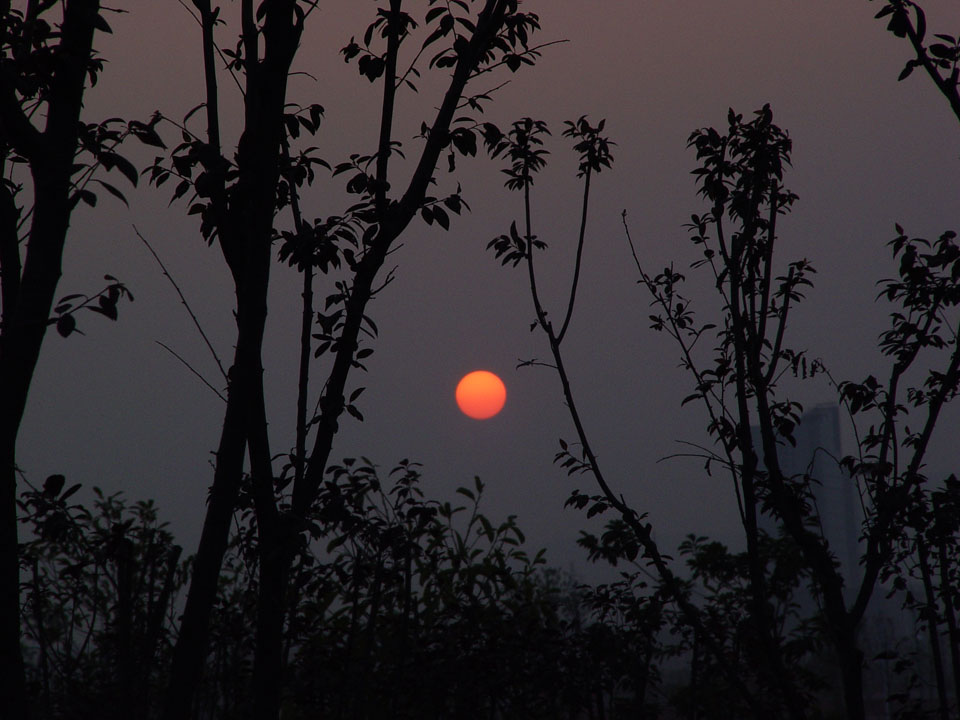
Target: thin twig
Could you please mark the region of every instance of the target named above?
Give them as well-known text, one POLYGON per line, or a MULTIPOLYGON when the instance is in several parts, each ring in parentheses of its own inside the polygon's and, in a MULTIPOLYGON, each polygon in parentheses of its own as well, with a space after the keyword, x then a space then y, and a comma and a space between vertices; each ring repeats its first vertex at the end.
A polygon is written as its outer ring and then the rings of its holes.
POLYGON ((523 360, 518 358, 516 368, 536 366, 549 368, 555 370, 556 370, 556 365, 538 360, 537 359, 523 360))
MULTIPOLYGON (((654 298, 654 302, 662 307, 670 324, 668 331, 680 346, 686 366, 693 374, 697 384, 698 393, 704 402, 712 424, 719 432, 722 427, 719 421, 721 417, 736 425, 733 416, 727 409, 723 399, 704 379, 692 356, 692 345, 688 346, 676 325, 676 321, 663 298, 655 288, 653 281, 643 268, 629 229, 626 210, 621 215, 627 241, 635 264, 645 286, 654 298), (711 401, 708 391, 718 405, 717 409, 711 401)), ((736 469, 737 465, 731 451, 723 437, 718 436, 727 457, 726 467, 730 470, 741 520, 745 523, 746 513, 740 485, 741 479, 736 469)), ((725 387, 721 383, 721 391, 725 387)))
POLYGON ((471 96, 471 98, 461 103, 457 107, 458 110, 464 107, 470 106, 470 100, 474 100, 482 96, 489 96, 506 86, 510 84, 511 80, 506 80, 484 92, 476 95, 471 96))
POLYGON ((133 228, 135 233, 151 253, 161 269, 164 275, 173 286, 179 296, 182 303, 186 309, 199 333, 210 351, 218 367, 223 378, 226 380, 228 376, 218 355, 207 335, 200 324, 198 319, 192 310, 184 295, 176 281, 171 276, 163 262, 150 244, 134 225, 133 228))
POLYGON ((181 356, 168 346, 162 342, 157 340, 155 342, 170 353, 182 363, 224 402, 226 402, 226 398, 193 367, 181 356))
MULTIPOLYGON (((543 43, 527 49, 520 53, 516 53, 519 57, 536 56, 539 50, 553 45, 566 43, 571 41, 565 39, 560 39, 543 43)), ((481 75, 494 70, 498 67, 506 64, 506 60, 501 60, 487 67, 475 71, 468 79, 472 80, 481 75)))

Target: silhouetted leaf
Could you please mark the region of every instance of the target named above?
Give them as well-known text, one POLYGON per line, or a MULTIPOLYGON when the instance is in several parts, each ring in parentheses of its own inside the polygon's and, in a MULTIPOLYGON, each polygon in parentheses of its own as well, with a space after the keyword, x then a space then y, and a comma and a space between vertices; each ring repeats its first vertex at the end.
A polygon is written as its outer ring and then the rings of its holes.
POLYGON ((94 27, 98 30, 105 33, 110 34, 113 32, 109 25, 99 12, 94 19, 94 27))
POLYGON ((95 207, 97 203, 97 197, 93 192, 85 189, 81 189, 76 191, 76 197, 91 207, 95 207))
POLYGON ((52 474, 45 479, 43 488, 44 494, 50 497, 55 498, 59 495, 65 483, 65 476, 61 474, 52 474))
POLYGON ((351 405, 347 405, 346 409, 348 413, 357 419, 362 422, 364 418, 362 414, 355 406, 351 405))
POLYGON ((166 146, 159 135, 153 127, 137 121, 130 121, 129 126, 130 131, 138 140, 147 145, 166 149, 166 146))
POLYGON ((939 43, 929 46, 928 51, 935 57, 942 59, 952 59, 956 51, 955 48, 949 47, 946 45, 939 43))
POLYGON ((92 177, 93 182, 96 182, 114 196, 124 203, 129 208, 129 204, 123 193, 114 186, 106 182, 92 177))
POLYGON ((72 314, 61 315, 57 320, 56 325, 57 332, 64 338, 68 337, 76 328, 76 321, 72 314))
MULTIPOLYGON (((117 312, 116 301, 106 296, 102 296, 98 298, 99 310, 100 312, 112 320, 117 320, 117 312)), ((98 308, 90 308, 95 310, 98 308)))
POLYGON ((891 32, 896 36, 900 38, 905 38, 909 30, 910 22, 905 10, 901 9, 895 9, 887 26, 887 30, 891 32))

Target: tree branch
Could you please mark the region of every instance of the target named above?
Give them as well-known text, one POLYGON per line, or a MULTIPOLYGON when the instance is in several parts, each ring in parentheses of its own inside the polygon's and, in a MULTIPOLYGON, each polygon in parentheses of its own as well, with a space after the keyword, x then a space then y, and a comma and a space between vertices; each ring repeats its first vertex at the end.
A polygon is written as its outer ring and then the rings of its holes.
POLYGON ((401 0, 390 0, 390 10, 386 21, 387 35, 387 48, 381 114, 381 119, 376 166, 375 206, 379 217, 384 217, 386 210, 386 194, 389 160, 392 150, 392 127, 395 108, 397 60, 400 44, 401 0))
POLYGON ((584 245, 585 231, 588 214, 588 208, 591 174, 591 170, 588 166, 585 172, 585 180, 580 227, 576 255, 574 272, 568 305, 565 317, 557 337, 557 344, 561 343, 569 325, 574 307, 581 265, 582 252, 584 245))

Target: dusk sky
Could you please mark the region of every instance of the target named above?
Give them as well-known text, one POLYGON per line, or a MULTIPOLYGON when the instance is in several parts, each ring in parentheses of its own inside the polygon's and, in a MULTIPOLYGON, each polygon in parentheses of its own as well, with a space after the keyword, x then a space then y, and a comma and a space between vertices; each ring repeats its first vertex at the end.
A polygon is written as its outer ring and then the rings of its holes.
MULTIPOLYGON (((615 490, 648 516, 668 552, 688 531, 734 540, 735 503, 728 477, 705 477, 700 460, 660 459, 685 449, 676 441, 704 442, 705 415, 695 402, 679 408, 692 386, 668 337, 648 329, 649 299, 637 280, 620 219, 625 209, 642 262, 653 271, 675 259, 701 314, 714 313, 710 279, 687 268, 694 255, 682 225, 705 208, 697 197, 687 136, 698 127, 724 128, 728 106, 746 115, 770 102, 776 122, 794 138, 793 167, 784 180, 800 199, 780 226, 780 263, 806 256, 818 271, 807 300, 793 316, 792 344, 823 360, 838 380, 888 374, 889 366, 874 347, 889 310, 877 301, 876 281, 896 272, 888 247, 897 221, 913 236, 933 237, 960 224, 957 188, 960 129, 946 102, 922 71, 896 82, 911 49, 872 17, 881 5, 863 0, 530 0, 523 5, 541 16, 540 41, 568 40, 547 48, 537 66, 480 80, 478 91, 509 81, 489 105, 487 118, 503 126, 525 115, 547 121, 554 132, 549 165, 534 185, 533 232, 551 246, 538 260, 545 304, 560 315, 573 266, 580 198, 575 156, 561 133, 563 120, 607 118, 607 132, 616 143, 614 167, 595 179, 578 301, 565 348, 575 394, 589 434, 615 490)), ((487 484, 486 510, 494 519, 515 513, 533 548, 547 545, 551 563, 583 571, 584 555, 573 546, 584 515, 562 507, 572 488, 594 491, 587 475, 572 479, 552 464, 558 438, 574 439, 556 376, 547 368, 515 368, 519 359, 548 358, 546 339, 528 330, 534 316, 523 269, 502 268, 485 244, 522 216, 521 196, 503 188, 502 162, 481 158, 459 162, 456 176, 438 172, 438 195, 461 185, 472 212, 454 220, 448 233, 415 221, 392 258, 397 277, 368 310, 381 330, 365 375, 354 375, 350 385, 368 387, 358 404, 367 421, 342 420, 332 457, 366 455, 387 471, 402 457, 421 462, 427 494, 443 501, 477 475, 487 484), (474 369, 494 370, 507 384, 507 406, 492 420, 475 421, 458 412, 453 395, 459 377, 474 369)), ((100 290, 105 272, 125 281, 137 301, 122 305, 116 325, 92 314, 79 317, 84 336, 47 336, 21 436, 19 464, 34 485, 53 472, 136 499, 153 498, 187 552, 195 551, 224 404, 155 341, 166 343, 219 386, 216 367, 172 289, 133 231, 134 223, 167 264, 226 364, 233 353, 232 284, 218 247, 208 248, 182 202, 167 206, 172 187, 152 188, 145 181, 129 194, 131 210, 103 193, 97 208, 75 211, 59 295, 100 290)), ((96 45, 108 63, 86 106, 87 122, 113 116, 147 119, 155 109, 176 121, 202 100, 199 28, 179 3, 137 0, 96 45)), ((338 55, 351 36, 361 36, 376 4, 342 0, 322 5, 310 18, 288 97, 292 102, 324 104, 327 116, 314 143, 331 164, 375 148, 380 93, 338 55)), ((299 277, 278 264, 274 274, 265 363, 272 450, 285 453, 294 442, 299 277)), ((419 95, 403 94, 396 136, 415 159, 420 122, 431 118, 445 78, 424 73, 419 95)), ((309 218, 340 214, 347 205, 342 179, 321 175, 302 203, 309 218)), ((955 447, 960 411, 955 407, 943 417, 928 471, 933 479, 957 468, 955 447)), ((960 31, 960 6, 953 0, 924 2, 931 33, 960 31)), ((794 387, 793 397, 808 406, 836 398, 820 377, 794 387)), ((223 77, 224 116, 240 118, 238 91, 223 77)), ((132 158, 143 167, 153 156, 131 144, 132 158)), ((172 125, 159 126, 169 145, 180 141, 172 125)), ((235 24, 236 4, 225 3, 221 14, 235 24)), ((408 168, 398 163, 394 183, 403 186, 408 168)), ((221 45, 232 48, 234 36, 221 29, 221 45)), ((325 369, 317 364, 315 392, 325 369)), ((331 278, 319 280, 322 297, 331 278)))

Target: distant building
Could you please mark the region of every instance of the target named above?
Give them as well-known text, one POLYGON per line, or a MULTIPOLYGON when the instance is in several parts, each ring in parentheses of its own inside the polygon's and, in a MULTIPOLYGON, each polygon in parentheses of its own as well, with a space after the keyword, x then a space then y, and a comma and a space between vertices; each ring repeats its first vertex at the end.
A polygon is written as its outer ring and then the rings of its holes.
MULTIPOLYGON (((795 446, 783 439, 777 449, 780 468, 787 477, 809 476, 811 485, 811 490, 822 533, 831 551, 840 563, 842 574, 846 581, 845 592, 848 602, 859 584, 860 576, 859 560, 860 550, 859 537, 863 515, 856 485, 838 464, 842 454, 838 405, 834 404, 820 404, 804 413, 793 434, 795 446)), ((779 533, 775 520, 767 515, 760 519, 760 527, 775 536, 779 533)), ((759 446, 759 429, 755 426, 752 430, 756 446, 759 446)))
POLYGON ((842 573, 847 582, 846 592, 848 601, 852 600, 850 594, 859 585, 860 577, 859 559, 860 551, 859 537, 863 515, 856 485, 839 465, 842 453, 838 406, 834 404, 821 404, 804 413, 794 432, 795 446, 786 443, 780 448, 779 459, 782 470, 790 476, 808 474, 811 479, 813 495, 823 534, 832 552, 840 562, 842 573))
MULTIPOLYGON (((838 562, 845 582, 844 594, 848 607, 854 601, 863 577, 859 561, 863 546, 860 537, 863 520, 863 510, 856 484, 839 465, 842 452, 838 405, 822 403, 805 412, 794 431, 795 446, 784 440, 777 448, 780 468, 787 477, 810 477, 811 491, 822 533, 838 562)), ((932 701, 931 671, 928 648, 918 630, 920 624, 915 612, 904 610, 899 593, 888 598, 889 585, 877 584, 859 632, 861 647, 868 657, 874 658, 879 654, 894 651, 901 657, 912 658, 919 673, 929 679, 924 688, 909 688, 914 698, 924 694, 932 701)), ((892 709, 887 699, 891 693, 906 690, 903 678, 893 671, 894 662, 872 662, 863 677, 869 718, 879 720, 892 717, 892 709)), ((801 615, 817 613, 817 602, 809 593, 799 599, 801 615)), ((773 517, 761 516, 758 525, 774 537, 780 533, 773 517)), ((756 448, 760 446, 758 427, 752 429, 756 448)), ((914 593, 919 596, 923 590, 913 587, 914 593)))

